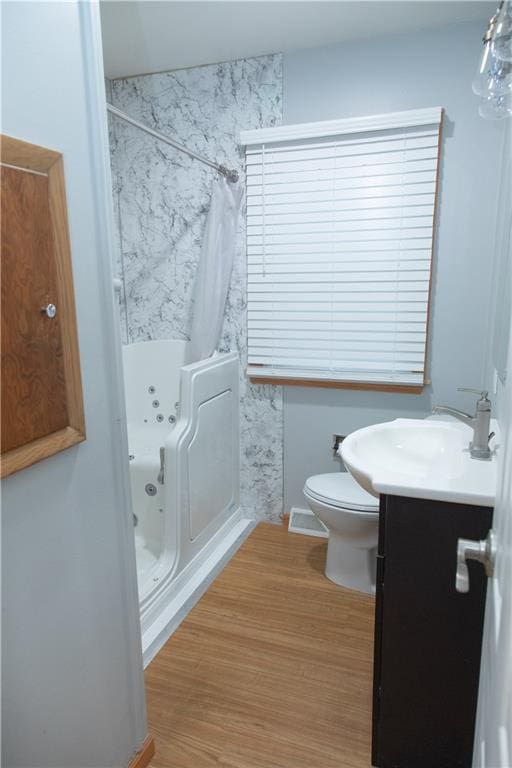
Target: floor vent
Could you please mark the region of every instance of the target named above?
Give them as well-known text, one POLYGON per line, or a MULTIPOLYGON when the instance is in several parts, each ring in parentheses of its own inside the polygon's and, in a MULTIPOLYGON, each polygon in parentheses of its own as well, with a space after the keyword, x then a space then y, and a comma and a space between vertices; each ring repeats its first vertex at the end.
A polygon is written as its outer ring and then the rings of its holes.
POLYGON ((311 510, 304 509, 300 508, 292 507, 290 511, 289 523, 288 528, 289 532, 306 535, 324 538, 328 538, 329 533, 326 527, 315 515, 311 510))

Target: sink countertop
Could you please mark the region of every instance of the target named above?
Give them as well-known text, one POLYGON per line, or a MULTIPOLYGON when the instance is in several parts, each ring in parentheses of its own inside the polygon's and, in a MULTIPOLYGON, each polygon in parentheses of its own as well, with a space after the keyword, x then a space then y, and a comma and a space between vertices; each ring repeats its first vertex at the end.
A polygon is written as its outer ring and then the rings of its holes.
POLYGON ((421 419, 400 419, 364 428, 349 435, 340 447, 339 453, 348 469, 363 488, 377 496, 384 494, 484 506, 494 506, 497 480, 496 461, 499 448, 499 429, 496 419, 491 420, 491 430, 497 434, 489 443, 493 452, 491 460, 471 459, 468 446, 474 430, 448 415, 436 416, 421 419))

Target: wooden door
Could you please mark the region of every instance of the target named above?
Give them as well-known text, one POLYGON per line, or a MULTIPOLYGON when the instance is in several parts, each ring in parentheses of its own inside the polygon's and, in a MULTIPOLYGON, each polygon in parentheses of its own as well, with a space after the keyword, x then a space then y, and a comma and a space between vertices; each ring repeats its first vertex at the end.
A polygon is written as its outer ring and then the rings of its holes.
POLYGON ((85 438, 71 266, 61 154, 7 137, 3 137, 1 156, 1 235, 2 353, 1 437, 2 477, 81 441, 85 438))

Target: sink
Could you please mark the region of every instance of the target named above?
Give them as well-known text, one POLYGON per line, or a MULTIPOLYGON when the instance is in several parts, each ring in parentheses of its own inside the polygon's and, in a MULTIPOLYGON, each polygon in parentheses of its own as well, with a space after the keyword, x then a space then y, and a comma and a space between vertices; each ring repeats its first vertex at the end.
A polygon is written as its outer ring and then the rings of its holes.
POLYGON ((347 436, 340 447, 340 454, 347 468, 362 487, 376 497, 382 493, 419 498, 427 498, 462 503, 493 506, 495 497, 497 438, 490 442, 493 453, 490 460, 471 459, 468 446, 472 436, 472 430, 467 426, 450 418, 442 419, 437 418, 422 419, 398 419, 360 429, 347 436))

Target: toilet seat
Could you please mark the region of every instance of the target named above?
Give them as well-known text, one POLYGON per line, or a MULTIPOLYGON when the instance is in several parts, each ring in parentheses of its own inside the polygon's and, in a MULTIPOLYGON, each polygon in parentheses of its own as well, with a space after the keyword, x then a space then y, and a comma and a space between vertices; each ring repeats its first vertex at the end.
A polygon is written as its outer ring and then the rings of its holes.
POLYGON ((377 514, 379 510, 379 501, 360 486, 348 472, 336 472, 317 475, 308 478, 304 487, 305 494, 322 503, 336 508, 359 512, 369 512, 377 514))

